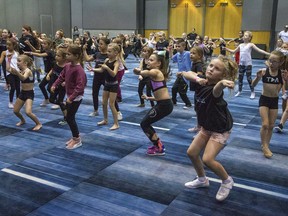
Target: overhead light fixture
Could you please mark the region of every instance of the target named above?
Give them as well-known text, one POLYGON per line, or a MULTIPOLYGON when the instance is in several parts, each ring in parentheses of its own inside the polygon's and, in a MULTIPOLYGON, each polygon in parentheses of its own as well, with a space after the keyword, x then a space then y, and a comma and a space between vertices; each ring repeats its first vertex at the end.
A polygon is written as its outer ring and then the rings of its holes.
POLYGON ((195 3, 195 7, 201 7, 201 1, 200 3, 199 1, 195 3))
POLYGON ((214 1, 210 1, 208 4, 208 7, 214 7, 215 6, 215 2, 214 1))
POLYGON ((242 6, 243 4, 242 0, 238 0, 240 1, 236 1, 235 4, 237 6, 242 6))

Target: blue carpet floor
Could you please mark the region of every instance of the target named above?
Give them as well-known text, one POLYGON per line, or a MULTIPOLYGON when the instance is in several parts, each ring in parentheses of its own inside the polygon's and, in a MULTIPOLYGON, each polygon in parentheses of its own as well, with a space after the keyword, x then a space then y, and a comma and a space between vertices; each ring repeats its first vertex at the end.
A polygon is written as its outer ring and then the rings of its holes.
MULTIPOLYGON (((250 94, 249 87, 245 80, 242 96, 236 98, 227 91, 225 93, 234 121, 234 127, 228 144, 217 158, 224 166, 234 179, 235 184, 227 200, 220 204, 215 198, 220 182, 216 175, 206 168, 207 175, 210 179, 210 187, 202 189, 186 189, 184 183, 194 178, 196 174, 191 163, 186 154, 187 149, 193 138, 194 133, 189 133, 187 129, 194 126, 196 122, 194 109, 184 110, 180 97, 178 105, 169 116, 154 124, 159 135, 166 147, 166 156, 150 157, 145 154, 149 141, 141 129, 139 123, 151 106, 147 102, 144 108, 135 107, 139 102, 137 90, 138 80, 131 70, 139 64, 132 55, 127 58, 128 70, 121 84, 123 100, 120 107, 123 117, 118 130, 110 131, 112 117, 109 109, 110 125, 98 127, 97 122, 103 120, 102 108, 99 109, 100 116, 88 117, 93 108, 91 85, 93 77, 87 72, 88 85, 85 91, 85 97, 76 116, 84 146, 72 151, 65 150, 65 143, 72 135, 67 125, 62 126, 57 123, 62 119, 61 110, 51 110, 51 105, 40 107, 43 97, 36 83, 35 88, 35 98, 33 110, 43 124, 43 128, 37 132, 32 131, 34 124, 30 119, 26 118, 27 123, 19 128, 15 125, 18 121, 12 110, 8 108, 8 92, 4 90, 4 82, 0 82, 0 183, 0 216, 50 216, 141 215, 185 216, 196 215, 284 215, 288 214, 288 147, 287 130, 282 134, 274 133, 271 142, 271 149, 275 155, 270 159, 264 158, 261 151, 259 130, 262 125, 258 110, 258 100, 261 93, 261 82, 256 88, 256 100, 249 99, 250 94)), ((264 65, 262 60, 254 60, 253 74, 264 65)), ((175 79, 175 74, 168 83, 170 90, 175 79)), ((172 65, 172 72, 176 72, 176 65, 172 65)), ((193 94, 189 91, 188 96, 193 100, 193 94)), ((278 123, 282 113, 279 109, 278 123)))

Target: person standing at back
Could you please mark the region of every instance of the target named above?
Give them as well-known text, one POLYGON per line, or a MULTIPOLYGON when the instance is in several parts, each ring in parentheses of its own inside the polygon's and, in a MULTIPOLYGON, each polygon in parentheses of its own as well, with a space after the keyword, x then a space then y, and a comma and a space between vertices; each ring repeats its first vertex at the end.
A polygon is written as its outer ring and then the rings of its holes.
POLYGON ((288 25, 285 25, 284 30, 280 31, 279 36, 279 38, 283 40, 283 42, 288 42, 288 25))
POLYGON ((252 50, 254 50, 262 54, 266 55, 270 55, 271 54, 259 48, 253 43, 251 41, 253 36, 251 31, 245 31, 243 38, 243 43, 239 45, 238 46, 237 48, 233 50, 226 47, 226 50, 234 54, 238 51, 240 51, 239 72, 239 79, 238 77, 239 87, 238 92, 236 93, 235 97, 239 97, 242 92, 243 83, 243 79, 246 72, 247 79, 251 92, 250 100, 255 98, 254 86, 253 88, 252 83, 252 59, 251 54, 252 50))

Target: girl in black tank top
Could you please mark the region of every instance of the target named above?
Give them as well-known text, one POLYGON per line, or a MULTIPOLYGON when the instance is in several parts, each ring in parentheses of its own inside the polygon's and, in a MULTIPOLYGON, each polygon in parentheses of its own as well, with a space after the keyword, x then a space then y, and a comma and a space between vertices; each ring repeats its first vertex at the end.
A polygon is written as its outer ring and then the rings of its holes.
MULTIPOLYGON (((143 94, 144 87, 146 86, 146 94, 148 97, 152 97, 151 86, 150 80, 151 80, 149 76, 144 77, 140 75, 138 77, 139 81, 138 88, 138 93, 140 101, 140 104, 136 106, 139 107, 145 107, 145 100, 141 97, 143 94)), ((141 57, 143 57, 139 67, 141 70, 145 70, 149 69, 147 67, 146 60, 147 62, 150 56, 153 52, 153 48, 149 47, 144 47, 142 50, 141 57)), ((154 101, 151 100, 150 103, 152 108, 154 105, 154 101)))
POLYGON ((120 57, 121 50, 117 43, 112 43, 108 45, 107 53, 108 57, 105 61, 101 68, 94 68, 89 70, 96 72, 97 73, 104 73, 105 80, 104 89, 102 97, 103 112, 104 118, 103 120, 97 123, 98 126, 107 125, 108 123, 108 99, 109 101, 109 105, 111 109, 113 116, 114 123, 112 127, 110 127, 110 130, 115 130, 119 128, 118 117, 117 119, 118 115, 115 105, 116 98, 117 96, 118 86, 117 77, 116 77, 119 67, 119 62, 118 60, 120 57))

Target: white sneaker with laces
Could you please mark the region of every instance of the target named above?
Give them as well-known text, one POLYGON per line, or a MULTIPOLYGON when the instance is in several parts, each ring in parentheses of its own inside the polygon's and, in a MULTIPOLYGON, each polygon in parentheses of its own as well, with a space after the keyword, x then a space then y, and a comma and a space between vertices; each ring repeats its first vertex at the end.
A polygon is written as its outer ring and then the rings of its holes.
POLYGON ((234 182, 232 178, 232 177, 229 176, 229 178, 230 182, 225 184, 223 182, 221 185, 216 195, 216 199, 219 201, 224 201, 228 196, 234 184, 234 182))
POLYGON ((251 92, 251 94, 250 99, 254 99, 255 97, 255 92, 251 92))
POLYGON ((117 115, 118 121, 121 121, 123 118, 122 113, 119 111, 117 115))
POLYGON ((235 98, 236 97, 240 96, 241 92, 239 91, 235 94, 235 98))
POLYGON ((196 179, 192 181, 188 182, 185 183, 185 187, 190 188, 196 188, 205 187, 209 187, 209 180, 206 176, 206 178, 204 182, 201 182, 198 178, 197 176, 196 179))

